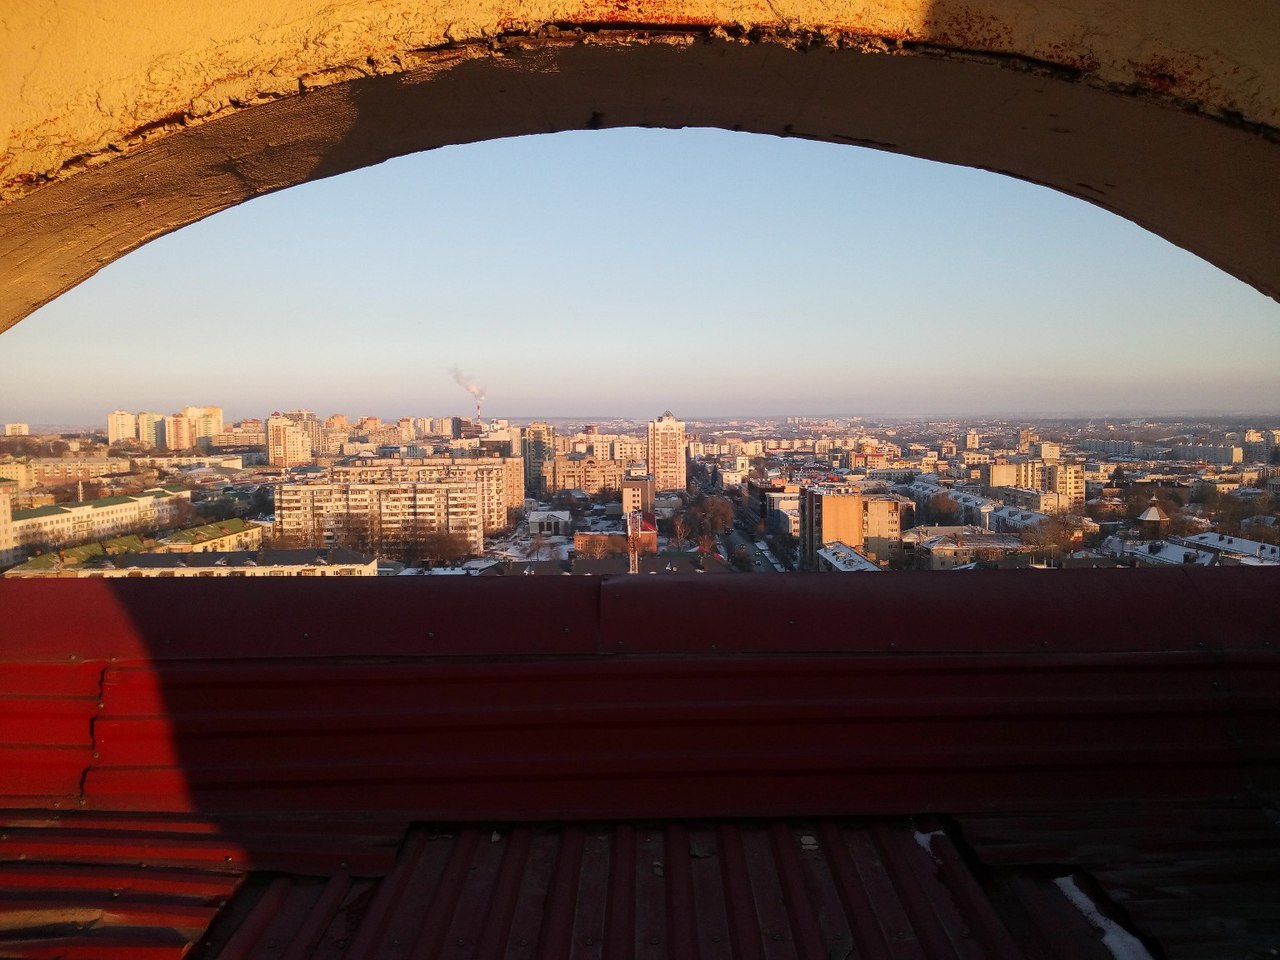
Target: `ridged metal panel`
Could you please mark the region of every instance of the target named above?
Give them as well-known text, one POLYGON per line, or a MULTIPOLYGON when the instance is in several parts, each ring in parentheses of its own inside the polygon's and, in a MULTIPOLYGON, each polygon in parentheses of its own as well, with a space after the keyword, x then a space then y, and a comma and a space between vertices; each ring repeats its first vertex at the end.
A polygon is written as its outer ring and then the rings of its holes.
POLYGON ((1253 790, 1260 766, 1276 765, 1280 744, 1269 732, 1277 711, 1261 712, 1254 697, 1241 709, 1224 683, 1222 652, 1162 654, 910 655, 713 656, 654 659, 647 656, 384 662, 319 660, 122 663, 107 668, 81 800, 89 810, 150 809, 223 815, 274 809, 441 819, 655 816, 909 813, 920 810, 1012 810, 1113 796, 1184 799, 1253 790))
POLYGON ((558 655, 601 653, 962 651, 975 652, 1227 650, 1275 649, 1280 573, 1274 567, 1185 570, 974 571, 963 574, 888 574, 869 581, 832 575, 504 578, 278 578, 139 580, 0 580, 0 607, 7 617, 2 659, 15 662, 340 657, 558 655))
POLYGON ((278 957, 358 960, 451 957, 560 958, 759 958, 881 958, 897 960, 1112 960, 1093 925, 1044 877, 1014 877, 1037 897, 1024 896, 1010 917, 991 895, 992 881, 974 873, 944 831, 899 823, 826 821, 696 822, 415 827, 406 839, 396 870, 376 884, 339 880, 264 879, 247 887, 195 953, 204 960, 265 960, 278 957))
MULTIPOLYGON (((0 640, 0 808, 10 808, 0 863, 36 899, 81 909, 99 871, 134 869, 220 873, 270 869, 327 876, 319 891, 289 878, 276 889, 292 906, 269 915, 278 927, 305 913, 314 942, 320 901, 345 903, 344 922, 355 923, 387 882, 343 876, 384 874, 408 820, 536 820, 949 813, 965 827, 1063 815, 1061 830, 1006 844, 994 827, 974 843, 994 863, 1085 863, 1176 956, 1240 956, 1242 950, 1278 948, 1273 894, 1280 864, 1265 834, 1214 836, 1189 811, 1266 810, 1280 791, 1279 580, 1273 571, 1177 570, 884 577, 678 578, 423 583, 0 581, 7 630, 0 640), (1107 817, 1124 803, 1172 828, 1156 834, 1107 817)), ((535 926, 527 884, 544 885, 553 914, 611 922, 610 905, 632 904, 631 927, 657 929, 639 887, 665 879, 617 870, 611 846, 593 846, 590 831, 553 837, 528 832, 529 857, 556 848, 556 873, 505 872, 493 880, 517 930, 535 926), (581 842, 581 868, 562 867, 561 845, 581 842)), ((184 932, 100 922, 89 945, 17 925, 0 944, 28 956, 170 956, 184 932)), ((671 875, 669 889, 729 912, 733 893, 756 891, 755 836, 723 850, 736 865, 717 886, 696 869, 671 875)), ((813 927, 751 897, 762 923, 813 927)), ((661 914, 688 936, 694 914, 661 914)), ((772 956, 774 941, 750 947, 735 955, 772 956)), ((788 866, 771 881, 790 890, 797 875, 788 866)), ((641 849, 624 837, 618 863, 641 849)), ((470 944, 477 921, 456 919, 470 944)), ((1007 916, 1024 915, 1011 893, 1007 916)))
MULTIPOLYGON (((99 702, 102 666, 64 657, 58 663, 0 662, 0 796, 0 805, 35 806, 60 806, 79 793, 82 776, 90 761, 92 752, 91 720, 99 702)), ((9 627, 7 609, 0 629, 7 631, 0 640, 0 659, 3 655, 9 627)))

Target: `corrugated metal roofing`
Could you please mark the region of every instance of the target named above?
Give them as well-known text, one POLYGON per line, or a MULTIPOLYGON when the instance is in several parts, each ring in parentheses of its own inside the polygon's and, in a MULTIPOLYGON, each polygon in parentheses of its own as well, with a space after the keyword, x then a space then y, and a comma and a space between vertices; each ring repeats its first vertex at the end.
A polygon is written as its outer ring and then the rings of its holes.
MULTIPOLYGON (((1024 864, 1083 865, 1176 957, 1204 957, 1280 948, 1275 912, 1280 855, 1271 807, 1280 793, 1280 643, 1273 572, 1208 570, 877 578, 871 587, 833 576, 417 581, 162 584, 0 581, 7 630, 0 643, 0 808, 10 809, 0 863, 58 878, 160 862, 164 871, 279 871, 290 876, 383 873, 409 822, 818 817, 948 813, 996 870, 1024 864), (1222 831, 1235 809, 1254 816, 1245 829, 1222 831), (1151 820, 1170 826, 1161 836, 1145 830, 1151 820)), ((30 882, 57 906, 63 886, 30 882)), ((100 939, 125 936, 110 923, 99 923, 100 939)), ((350 888, 387 889, 370 878, 350 888)))
MULTIPOLYGON (((1114 960, 1099 925, 1071 903, 1048 874, 975 873, 944 831, 901 823, 824 821, 644 823, 440 827, 421 825, 410 830, 394 872, 377 882, 263 877, 249 883, 193 955, 204 960, 266 960, 278 957, 357 960, 452 957, 563 958, 741 958, 772 960, 799 958, 894 958, 898 960, 1114 960)), ((1135 947, 1132 959, 1146 955, 1136 938, 1115 926, 1135 947)))

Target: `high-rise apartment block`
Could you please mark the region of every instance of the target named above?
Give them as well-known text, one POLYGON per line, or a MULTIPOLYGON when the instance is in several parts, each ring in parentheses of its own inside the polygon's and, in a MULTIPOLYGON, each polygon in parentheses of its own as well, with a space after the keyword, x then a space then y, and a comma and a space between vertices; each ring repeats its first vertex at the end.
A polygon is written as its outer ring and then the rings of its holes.
POLYGON ((180 413, 165 417, 165 448, 172 450, 188 450, 195 446, 195 441, 191 421, 185 416, 180 413))
POLYGON ((525 482, 526 491, 533 496, 540 496, 545 490, 543 467, 545 463, 554 459, 556 452, 556 428, 550 424, 543 422, 532 422, 523 429, 521 439, 521 451, 524 462, 525 482))
POLYGON ((191 430, 192 446, 210 446, 211 438, 223 432, 224 421, 222 408, 211 406, 190 406, 183 409, 180 413, 191 423, 191 430))
POLYGON ((29 425, 25 423, 6 423, 4 426, 4 436, 28 436, 30 432, 29 425))
POLYGON ((267 444, 268 464, 287 468, 308 464, 312 458, 312 440, 310 434, 287 416, 276 413, 267 419, 265 431, 267 444))
POLYGON ((138 434, 137 417, 128 411, 118 410, 110 413, 107 419, 107 433, 109 445, 114 445, 123 441, 131 441, 137 439, 138 434))
POLYGON ((137 415, 137 436, 140 443, 145 449, 155 449, 167 447, 165 429, 165 415, 155 412, 142 412, 137 415))
POLYGON ((657 490, 684 490, 687 484, 686 467, 686 440, 684 423, 676 419, 669 410, 659 418, 648 423, 647 465, 657 490))

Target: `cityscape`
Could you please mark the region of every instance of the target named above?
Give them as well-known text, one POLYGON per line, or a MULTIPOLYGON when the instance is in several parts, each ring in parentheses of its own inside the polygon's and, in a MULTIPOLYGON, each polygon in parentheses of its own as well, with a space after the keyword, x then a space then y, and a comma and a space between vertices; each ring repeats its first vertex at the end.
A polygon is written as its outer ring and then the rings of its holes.
POLYGON ((228 423, 220 406, 189 406, 173 413, 113 410, 95 430, 43 432, 24 423, 5 423, 0 449, 0 569, 7 578, 319 576, 507 576, 844 573, 1182 566, 1280 566, 1280 418, 955 420, 812 417, 681 419, 668 410, 650 420, 484 419, 484 387, 455 368, 453 380, 475 400, 475 415, 379 417, 290 410, 228 423))

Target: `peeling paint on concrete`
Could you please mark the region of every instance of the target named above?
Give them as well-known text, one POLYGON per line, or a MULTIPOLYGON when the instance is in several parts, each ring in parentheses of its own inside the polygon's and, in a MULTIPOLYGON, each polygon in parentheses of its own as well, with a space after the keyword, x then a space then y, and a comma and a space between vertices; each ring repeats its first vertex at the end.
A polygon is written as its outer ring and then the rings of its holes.
POLYGON ((584 0, 566 4, 448 1, 429 11, 402 1, 225 0, 218 10, 185 10, 158 23, 149 0, 118 0, 111 19, 50 0, 47 9, 0 15, 13 49, 0 62, 0 187, 0 330, 141 243, 262 193, 434 147, 511 135, 608 126, 705 126, 853 144, 1007 173, 1097 203, 1189 249, 1272 296, 1280 290, 1280 151, 1280 29, 1266 0, 1244 0, 1228 22, 1189 0, 1172 0, 1154 13, 1141 3, 917 0, 584 0))

